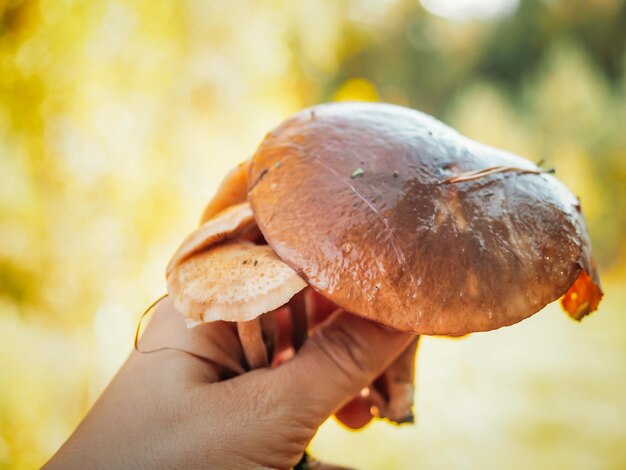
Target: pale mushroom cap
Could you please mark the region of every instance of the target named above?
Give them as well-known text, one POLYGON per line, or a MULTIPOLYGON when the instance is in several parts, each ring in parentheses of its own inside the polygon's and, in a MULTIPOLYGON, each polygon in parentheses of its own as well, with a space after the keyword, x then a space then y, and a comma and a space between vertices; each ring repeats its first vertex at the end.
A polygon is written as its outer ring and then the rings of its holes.
POLYGON ((173 269, 183 261, 194 254, 226 239, 234 237, 250 226, 254 225, 253 215, 250 206, 246 201, 229 207, 223 210, 204 223, 197 229, 186 237, 171 259, 166 269, 166 276, 169 276, 173 269))
POLYGON ((581 308, 583 314, 595 309, 601 293, 578 200, 557 180, 526 159, 471 141, 430 116, 397 106, 379 104, 337 103, 313 107, 297 114, 266 136, 252 159, 248 196, 258 225, 270 246, 314 288, 346 310, 403 330, 424 334, 460 334, 488 330, 517 323, 563 295, 584 271, 590 274, 590 288, 597 301, 581 308), (445 182, 456 175, 498 166, 512 167, 520 170, 488 174, 468 181, 445 182))
POLYGON ((224 242, 195 255, 178 264, 167 278, 168 293, 173 296, 176 308, 191 320, 208 322, 220 320, 233 321, 248 321, 266 312, 271 311, 287 303, 291 297, 305 287, 306 283, 266 245, 258 245, 248 242, 224 242))

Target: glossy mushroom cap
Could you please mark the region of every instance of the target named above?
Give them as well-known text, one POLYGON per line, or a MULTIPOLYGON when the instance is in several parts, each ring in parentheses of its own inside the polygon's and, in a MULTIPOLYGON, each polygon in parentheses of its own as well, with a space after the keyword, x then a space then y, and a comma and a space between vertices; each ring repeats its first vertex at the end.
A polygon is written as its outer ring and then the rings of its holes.
POLYGON ((252 159, 247 193, 256 221, 268 244, 315 289, 346 310, 399 329, 424 334, 459 334, 490 330, 519 322, 565 294, 580 276, 586 294, 575 292, 571 315, 580 317, 597 307, 601 293, 578 200, 557 180, 524 158, 471 141, 437 120, 419 112, 388 104, 337 103, 317 106, 296 114, 266 136, 252 159))

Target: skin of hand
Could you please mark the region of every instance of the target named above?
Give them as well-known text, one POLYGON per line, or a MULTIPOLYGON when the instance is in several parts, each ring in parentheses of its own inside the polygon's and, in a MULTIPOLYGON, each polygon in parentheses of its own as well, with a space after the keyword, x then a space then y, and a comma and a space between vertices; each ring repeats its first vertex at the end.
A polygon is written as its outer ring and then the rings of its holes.
POLYGON ((142 349, 148 350, 166 346, 179 348, 194 354, 173 350, 165 350, 150 354, 133 352, 70 438, 44 467, 48 469, 97 468, 291 468, 299 461, 309 442, 325 419, 336 412, 339 420, 356 429, 370 421, 371 416, 359 392, 376 378, 410 343, 412 335, 392 331, 370 321, 342 312, 333 315, 315 329, 304 345, 292 359, 274 368, 259 369, 237 375, 233 371, 246 362, 233 324, 217 322, 187 329, 168 298, 158 305, 142 339, 142 349), (217 364, 233 364, 228 369, 217 364))

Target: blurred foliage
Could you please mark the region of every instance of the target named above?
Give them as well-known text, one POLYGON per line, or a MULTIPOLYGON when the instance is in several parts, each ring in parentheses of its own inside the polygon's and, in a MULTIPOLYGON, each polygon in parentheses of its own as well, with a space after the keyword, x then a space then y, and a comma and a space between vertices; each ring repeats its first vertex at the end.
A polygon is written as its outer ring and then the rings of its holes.
POLYGON ((511 14, 489 20, 453 22, 430 15, 416 0, 231 1, 227 2, 144 0, 0 0, 0 386, 0 468, 32 468, 42 464, 67 436, 127 354, 139 312, 164 290, 163 271, 168 256, 194 224, 226 169, 249 156, 266 131, 298 108, 326 100, 380 100, 407 105, 434 114, 472 138, 545 162, 581 198, 608 295, 601 311, 579 326, 558 315, 540 314, 521 326, 460 341, 430 338, 423 345, 419 371, 418 426, 398 429, 379 422, 361 434, 351 434, 329 422, 311 445, 320 457, 377 468, 624 468, 626 429, 626 320, 619 316, 626 300, 620 288, 626 279, 626 6, 623 0, 526 0, 511 14))

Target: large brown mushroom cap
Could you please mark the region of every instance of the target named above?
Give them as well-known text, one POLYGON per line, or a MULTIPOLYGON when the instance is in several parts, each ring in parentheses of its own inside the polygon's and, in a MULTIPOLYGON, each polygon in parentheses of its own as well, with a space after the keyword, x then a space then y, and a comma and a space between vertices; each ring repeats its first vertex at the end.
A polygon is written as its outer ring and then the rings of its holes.
POLYGON ((574 299, 578 317, 596 308, 601 293, 578 200, 561 183, 524 158, 471 141, 440 122, 424 114, 396 106, 379 104, 337 103, 314 107, 296 114, 266 136, 254 156, 250 170, 248 195, 257 223, 269 245, 314 288, 345 309, 396 328, 423 334, 460 334, 494 329, 519 322, 565 294, 580 276, 590 299, 574 299), (487 172, 467 178, 461 176, 498 166, 509 170, 487 172))

